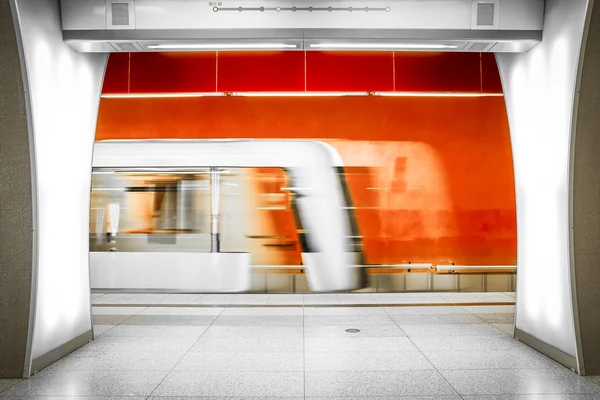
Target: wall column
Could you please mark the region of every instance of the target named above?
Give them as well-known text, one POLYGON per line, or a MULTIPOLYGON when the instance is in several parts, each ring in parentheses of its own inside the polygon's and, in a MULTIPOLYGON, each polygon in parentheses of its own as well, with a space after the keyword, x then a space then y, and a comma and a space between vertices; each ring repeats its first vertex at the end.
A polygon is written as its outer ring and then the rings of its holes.
POLYGON ((577 107, 575 111, 574 145, 572 149, 572 216, 573 254, 576 292, 575 297, 580 346, 579 365, 583 375, 600 375, 600 298, 600 112, 600 3, 595 3, 588 17, 589 23, 586 44, 582 50, 582 54, 579 95, 577 107))
POLYGON ((1 229, 2 256, 0 296, 0 360, 4 361, 4 352, 11 356, 6 375, 27 377, 93 339, 89 277, 89 217, 92 155, 100 95, 107 58, 107 54, 83 54, 77 52, 63 42, 59 0, 7 0, 0 7, 0 26, 14 25, 12 36, 3 33, 0 40, 7 40, 8 46, 0 45, 2 117, 0 132, 2 159, 2 200, 1 229), (5 180, 14 184, 12 189, 5 186, 5 180), (5 328, 6 318, 11 319, 5 328))
POLYGON ((600 309, 600 137, 599 127, 600 75, 597 68, 600 58, 600 10, 596 9, 592 16, 593 0, 546 0, 543 42, 526 54, 497 54, 508 112, 514 161, 517 206, 518 274, 515 337, 582 374, 597 372, 600 360, 600 321, 597 316, 600 309))
POLYGON ((30 323, 30 305, 33 257, 33 239, 32 170, 30 164, 30 145, 25 98, 18 43, 9 1, 0 1, 0 8, 0 378, 20 378, 24 374, 30 323))

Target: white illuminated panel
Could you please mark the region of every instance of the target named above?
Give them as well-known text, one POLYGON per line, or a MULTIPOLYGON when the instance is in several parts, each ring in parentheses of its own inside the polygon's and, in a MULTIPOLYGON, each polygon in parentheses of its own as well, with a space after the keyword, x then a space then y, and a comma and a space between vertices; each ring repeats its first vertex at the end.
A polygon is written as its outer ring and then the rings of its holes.
POLYGON ((92 152, 100 93, 107 56, 77 53, 63 42, 58 2, 50 0, 16 0, 24 57, 29 99, 30 137, 34 161, 33 170, 35 220, 37 248, 37 269, 34 262, 34 281, 32 287, 34 291, 34 326, 31 355, 34 360, 91 330, 91 323, 88 250, 89 214, 92 152))
POLYGON ((546 4, 544 36, 542 43, 528 53, 515 55, 501 54, 497 56, 503 82, 511 133, 516 183, 518 256, 519 274, 517 285, 516 328, 572 356, 576 356, 576 342, 570 272, 569 173, 572 119, 576 78, 586 10, 588 0, 548 0, 546 4))

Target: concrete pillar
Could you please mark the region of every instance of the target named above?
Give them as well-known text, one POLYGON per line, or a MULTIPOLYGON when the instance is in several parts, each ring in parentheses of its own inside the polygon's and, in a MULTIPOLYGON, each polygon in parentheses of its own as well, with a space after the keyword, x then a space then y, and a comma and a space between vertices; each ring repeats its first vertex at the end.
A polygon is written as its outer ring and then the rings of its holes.
POLYGON ((0 377, 27 377, 62 357, 92 339, 91 305, 89 279, 89 216, 92 154, 100 95, 107 58, 107 54, 83 54, 77 52, 63 42, 59 0, 9 0, 0 2, 0 322, 0 377))
POLYGON ((23 81, 19 53, 19 48, 9 1, 1 1, 0 6, 0 378, 21 378, 24 372, 30 326, 30 308, 33 256, 33 217, 30 145, 23 81))
POLYGON ((575 284, 575 319, 577 323, 579 342, 579 362, 581 373, 585 375, 600 375, 600 156, 600 3, 596 2, 588 16, 588 27, 587 38, 582 49, 582 56, 580 64, 580 85, 578 103, 575 110, 574 141, 572 152, 572 235, 575 284))

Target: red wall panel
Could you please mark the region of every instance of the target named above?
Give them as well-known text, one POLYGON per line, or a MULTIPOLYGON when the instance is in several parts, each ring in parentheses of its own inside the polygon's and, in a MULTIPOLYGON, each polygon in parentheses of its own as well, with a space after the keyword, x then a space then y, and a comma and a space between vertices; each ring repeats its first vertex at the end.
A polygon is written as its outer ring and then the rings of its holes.
POLYGON ((481 67, 482 81, 482 88, 483 92, 490 93, 503 93, 503 90, 500 76, 495 56, 495 54, 491 53, 482 53, 481 55, 482 69, 481 67))
POLYGON ((393 91, 394 83, 393 53, 389 52, 331 52, 310 51, 306 53, 306 91, 393 91))
POLYGON ((194 53, 131 53, 130 86, 131 93, 200 92, 216 92, 216 54, 212 52, 196 52, 194 53))
POLYGON ((158 53, 114 53, 110 56, 103 93, 129 93, 195 92, 296 91, 345 91, 458 92, 482 92, 502 93, 502 88, 494 55, 489 53, 433 53, 351 52, 290 51, 286 52, 236 52, 158 53))
POLYGON ((281 91, 304 91, 304 52, 298 51, 280 52, 218 52, 218 91, 231 92, 243 91, 247 92, 264 91, 274 92, 281 91))
POLYGON ((109 57, 105 74, 102 93, 107 94, 121 94, 129 92, 129 71, 130 53, 112 53, 109 57))
POLYGON ((395 53, 395 90, 401 92, 481 92, 480 68, 480 53, 409 53, 395 53))

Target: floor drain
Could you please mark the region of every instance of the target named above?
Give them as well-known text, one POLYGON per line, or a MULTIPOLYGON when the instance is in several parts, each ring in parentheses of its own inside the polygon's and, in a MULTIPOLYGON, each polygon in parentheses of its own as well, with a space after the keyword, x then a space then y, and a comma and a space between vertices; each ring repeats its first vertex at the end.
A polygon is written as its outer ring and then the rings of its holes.
POLYGON ((350 328, 352 329, 346 329, 345 331, 349 333, 357 333, 361 331, 358 329, 350 328))

